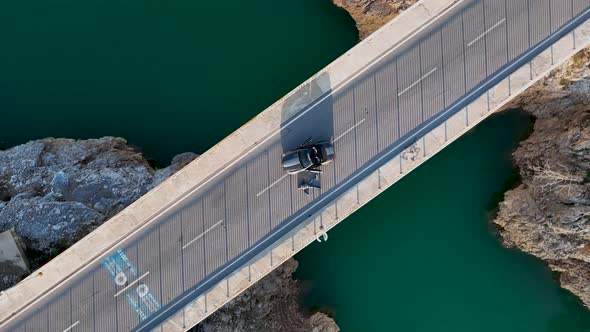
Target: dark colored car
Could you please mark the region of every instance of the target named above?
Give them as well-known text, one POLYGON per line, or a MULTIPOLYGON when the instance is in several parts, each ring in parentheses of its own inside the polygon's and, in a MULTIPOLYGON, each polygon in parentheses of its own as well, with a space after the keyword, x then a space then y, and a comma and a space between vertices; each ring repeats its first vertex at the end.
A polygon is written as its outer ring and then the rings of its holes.
POLYGON ((305 171, 320 173, 319 166, 326 164, 334 160, 334 147, 332 143, 328 141, 311 144, 303 145, 297 149, 283 154, 282 159, 282 166, 288 174, 296 174, 305 171))

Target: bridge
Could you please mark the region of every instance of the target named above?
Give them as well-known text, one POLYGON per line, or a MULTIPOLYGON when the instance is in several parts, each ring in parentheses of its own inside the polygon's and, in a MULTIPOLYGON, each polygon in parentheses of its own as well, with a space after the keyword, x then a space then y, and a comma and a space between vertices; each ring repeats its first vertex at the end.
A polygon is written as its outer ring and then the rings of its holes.
POLYGON ((0 294, 0 331, 184 331, 195 325, 395 182, 515 97, 590 43, 590 0, 422 0, 328 66, 170 178, 16 286, 0 294), (319 179, 321 188, 305 193, 296 189, 303 178, 284 174, 280 161, 282 153, 296 147, 311 136, 315 140, 334 139, 336 161, 323 167, 319 179))

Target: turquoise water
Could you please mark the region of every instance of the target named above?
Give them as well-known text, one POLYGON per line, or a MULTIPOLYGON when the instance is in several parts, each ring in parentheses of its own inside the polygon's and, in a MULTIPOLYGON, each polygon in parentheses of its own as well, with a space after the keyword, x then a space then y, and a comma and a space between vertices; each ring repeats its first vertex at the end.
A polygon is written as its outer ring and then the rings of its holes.
MULTIPOLYGON (((47 136, 81 138, 109 135, 125 137, 159 165, 165 165, 174 154, 187 151, 203 152, 355 44, 358 34, 350 17, 326 0, 189 1, 185 0, 26 0, 0 1, 0 146, 8 147, 47 136)), ((527 126, 527 118, 517 112, 493 118, 424 165, 330 232, 329 243, 309 247, 298 256, 301 266, 297 275, 310 286, 305 305, 331 310, 343 331, 560 331, 590 331, 590 316, 569 293, 561 290, 539 260, 501 247, 487 221, 491 207, 512 171, 507 155, 527 126)))
POLYGON ((571 332, 590 331, 590 315, 571 294, 559 288, 554 276, 544 266, 540 260, 516 251, 503 248, 488 220, 507 181, 514 181, 514 172, 509 156, 517 141, 528 130, 528 116, 520 112, 511 112, 492 117, 401 180, 332 230, 328 242, 313 244, 296 256, 300 264, 296 276, 308 287, 304 302, 311 308, 319 308, 332 314, 343 331, 404 331, 429 332, 433 331, 470 332, 571 332))
POLYGON ((27 1, 8 0, 0 2, 0 115, 2 122, 0 141, 5 148, 34 139, 51 136, 85 138, 109 135, 125 137, 160 165, 166 164, 173 155, 187 151, 202 153, 358 42, 358 33, 350 16, 326 0, 195 1, 191 0, 33 0, 27 1))

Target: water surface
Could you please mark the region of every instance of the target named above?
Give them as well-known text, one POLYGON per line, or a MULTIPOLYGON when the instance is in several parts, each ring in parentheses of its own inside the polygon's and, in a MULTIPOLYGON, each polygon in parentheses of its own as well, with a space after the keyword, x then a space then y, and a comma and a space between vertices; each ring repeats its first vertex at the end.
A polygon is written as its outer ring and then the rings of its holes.
POLYGON ((202 153, 357 43, 358 33, 350 16, 326 0, 242 0, 208 1, 182 0, 7 0, 0 2, 0 122, 0 141, 5 148, 34 139, 48 137, 92 138, 107 135, 124 137, 160 164, 166 164, 173 155, 187 151, 202 153))

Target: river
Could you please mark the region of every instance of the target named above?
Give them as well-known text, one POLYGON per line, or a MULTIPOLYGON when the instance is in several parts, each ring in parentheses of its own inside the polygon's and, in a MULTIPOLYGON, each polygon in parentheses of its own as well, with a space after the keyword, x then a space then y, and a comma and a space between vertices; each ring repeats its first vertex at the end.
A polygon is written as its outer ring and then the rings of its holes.
MULTIPOLYGON (((0 1, 0 118, 0 147, 5 148, 43 137, 91 138, 108 135, 125 137, 158 166, 166 165, 173 155, 186 151, 203 152, 355 44, 358 34, 350 17, 327 0, 190 1, 186 0, 60 0, 0 1)), ((502 247, 487 219, 514 173, 508 155, 529 124, 525 114, 514 112, 490 119, 411 174, 331 231, 328 243, 312 245, 297 256, 301 264, 297 276, 309 287, 303 303, 310 308, 321 308, 333 314, 343 331, 532 331, 590 331, 590 314, 567 292, 559 288, 554 276, 537 259, 502 247)))

